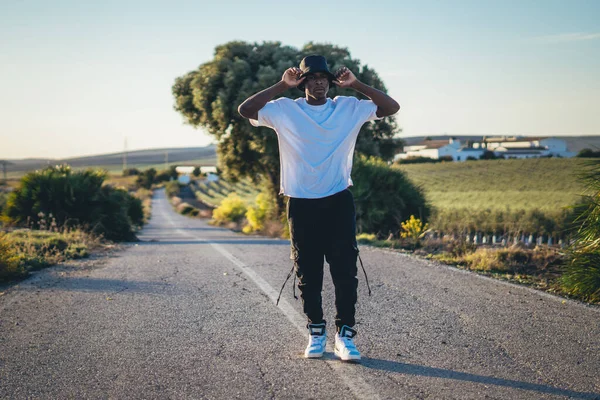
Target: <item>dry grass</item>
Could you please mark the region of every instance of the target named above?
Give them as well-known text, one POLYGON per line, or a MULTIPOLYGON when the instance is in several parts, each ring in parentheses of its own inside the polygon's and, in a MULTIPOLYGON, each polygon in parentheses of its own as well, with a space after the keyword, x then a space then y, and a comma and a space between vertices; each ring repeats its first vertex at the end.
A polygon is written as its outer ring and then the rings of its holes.
POLYGON ((144 223, 146 224, 149 220, 151 216, 152 206, 152 198, 153 194, 152 190, 145 189, 140 187, 133 195, 142 201, 142 205, 144 214, 144 223))
POLYGON ((106 247, 107 243, 98 237, 80 230, 72 230, 61 232, 44 231, 25 229, 19 229, 9 232, 0 232, 0 281, 6 281, 26 276, 29 272, 59 263, 69 259, 77 259, 87 257, 94 251, 106 247))
POLYGON ((124 177, 120 175, 116 174, 109 174, 105 180, 104 184, 108 184, 117 187, 123 188, 131 192, 137 190, 137 186, 135 183, 137 176, 133 175, 124 177))

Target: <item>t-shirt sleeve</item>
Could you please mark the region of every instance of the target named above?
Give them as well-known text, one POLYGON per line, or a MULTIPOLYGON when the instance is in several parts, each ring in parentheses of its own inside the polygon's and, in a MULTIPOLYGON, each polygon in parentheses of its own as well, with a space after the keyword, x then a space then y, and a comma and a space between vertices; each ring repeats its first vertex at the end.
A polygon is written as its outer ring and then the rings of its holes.
POLYGON ((264 126, 268 127, 272 129, 276 129, 277 124, 281 116, 282 109, 282 105, 285 98, 279 98, 281 99, 272 100, 266 103, 264 107, 258 111, 258 120, 250 119, 250 123, 255 127, 264 126))
POLYGON ((376 113, 378 108, 376 104, 371 100, 358 100, 357 109, 364 122, 378 120, 380 120, 384 117, 378 117, 376 113))

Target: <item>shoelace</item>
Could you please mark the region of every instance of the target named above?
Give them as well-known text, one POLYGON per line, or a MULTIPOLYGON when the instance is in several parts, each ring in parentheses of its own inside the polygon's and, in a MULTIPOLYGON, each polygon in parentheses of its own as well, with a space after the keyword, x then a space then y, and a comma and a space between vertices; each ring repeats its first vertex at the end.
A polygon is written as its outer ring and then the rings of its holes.
MULTIPOLYGON (((283 292, 285 286, 292 275, 294 271, 295 266, 292 266, 292 267, 285 280, 281 288, 276 302, 276 306, 277 306, 280 300, 282 292, 283 292)), ((372 291, 371 291, 368 279, 368 277, 361 258, 359 252, 358 254, 358 258, 360 262, 363 272, 368 290, 368 295, 371 296, 372 291)), ((293 296, 297 301, 298 297, 296 296, 295 289, 295 285, 296 275, 294 274, 293 284, 292 289, 293 287, 293 296)))
POLYGON ((349 351, 356 350, 356 346, 354 343, 352 338, 343 337, 341 338, 344 344, 344 345, 349 351))
POLYGON ((326 339, 325 335, 310 335, 310 340, 309 344, 312 345, 317 344, 322 345, 326 340, 326 339))

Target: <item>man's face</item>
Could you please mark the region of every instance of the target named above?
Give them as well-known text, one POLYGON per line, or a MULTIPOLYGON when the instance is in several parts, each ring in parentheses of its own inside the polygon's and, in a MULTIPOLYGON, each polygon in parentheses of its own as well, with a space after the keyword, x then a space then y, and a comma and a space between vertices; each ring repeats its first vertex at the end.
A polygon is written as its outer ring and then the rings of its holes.
POLYGON ((305 89, 306 94, 310 97, 314 98, 315 100, 319 100, 326 97, 329 87, 329 76, 325 73, 318 72, 307 75, 304 81, 305 89))

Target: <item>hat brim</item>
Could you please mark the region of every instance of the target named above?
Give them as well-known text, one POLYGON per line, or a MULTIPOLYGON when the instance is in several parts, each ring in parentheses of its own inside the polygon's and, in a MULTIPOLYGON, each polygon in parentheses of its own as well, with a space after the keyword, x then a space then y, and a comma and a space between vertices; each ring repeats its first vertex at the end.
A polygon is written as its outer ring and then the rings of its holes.
MULTIPOLYGON (((332 81, 337 81, 337 79, 334 74, 327 70, 319 70, 317 71, 309 71, 300 75, 300 79, 305 77, 311 74, 314 74, 320 72, 328 74, 330 85, 332 81)), ((302 82, 296 87, 300 90, 304 92, 305 91, 305 87, 304 82, 302 82)))

